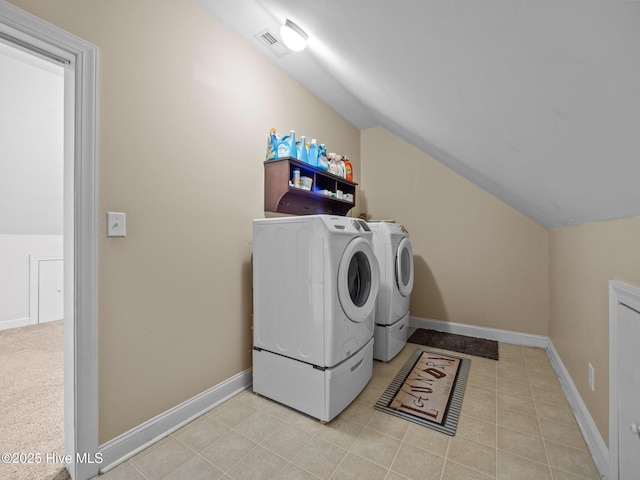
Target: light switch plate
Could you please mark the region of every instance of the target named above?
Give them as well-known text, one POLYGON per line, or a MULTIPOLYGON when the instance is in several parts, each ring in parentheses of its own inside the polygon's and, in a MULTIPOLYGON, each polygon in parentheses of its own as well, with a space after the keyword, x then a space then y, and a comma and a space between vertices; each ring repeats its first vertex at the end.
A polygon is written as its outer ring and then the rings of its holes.
POLYGON ((107 212, 107 237, 126 237, 126 214, 121 212, 107 212))

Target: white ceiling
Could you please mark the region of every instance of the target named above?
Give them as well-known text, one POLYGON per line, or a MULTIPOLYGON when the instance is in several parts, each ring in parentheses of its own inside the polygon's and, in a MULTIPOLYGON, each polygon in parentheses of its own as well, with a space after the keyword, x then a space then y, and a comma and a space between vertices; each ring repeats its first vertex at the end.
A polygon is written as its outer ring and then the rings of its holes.
POLYGON ((204 6, 255 47, 360 129, 381 125, 549 229, 640 214, 640 0, 582 0, 198 0, 204 6), (289 17, 311 36, 307 50, 278 57, 253 36, 267 29, 279 37, 279 26, 289 17))

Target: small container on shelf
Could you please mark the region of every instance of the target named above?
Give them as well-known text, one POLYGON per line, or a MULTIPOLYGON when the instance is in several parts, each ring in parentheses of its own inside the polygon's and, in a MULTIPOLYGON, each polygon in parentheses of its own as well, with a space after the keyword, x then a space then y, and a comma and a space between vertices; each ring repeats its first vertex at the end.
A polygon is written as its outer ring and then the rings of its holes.
POLYGON ((301 178, 300 176, 300 188, 304 190, 310 191, 312 186, 313 180, 311 177, 306 176, 302 176, 301 178))

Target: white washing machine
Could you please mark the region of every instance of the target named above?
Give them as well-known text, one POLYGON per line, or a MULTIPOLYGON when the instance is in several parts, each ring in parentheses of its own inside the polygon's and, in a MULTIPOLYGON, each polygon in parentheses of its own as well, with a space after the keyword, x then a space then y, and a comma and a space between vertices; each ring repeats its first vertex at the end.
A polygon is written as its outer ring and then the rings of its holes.
POLYGON ((378 263, 372 248, 372 233, 366 222, 348 217, 321 215, 304 216, 253 220, 253 293, 254 307, 253 390, 258 393, 326 422, 331 420, 355 399, 372 376, 374 317, 380 278, 378 263))
POLYGON ((380 287, 377 302, 374 337, 374 358, 383 361, 389 361, 399 353, 407 342, 409 323, 410 297, 413 288, 414 274, 414 266, 413 253, 408 231, 401 225, 386 221, 374 222, 367 222, 373 232, 373 244, 380 268, 380 287))

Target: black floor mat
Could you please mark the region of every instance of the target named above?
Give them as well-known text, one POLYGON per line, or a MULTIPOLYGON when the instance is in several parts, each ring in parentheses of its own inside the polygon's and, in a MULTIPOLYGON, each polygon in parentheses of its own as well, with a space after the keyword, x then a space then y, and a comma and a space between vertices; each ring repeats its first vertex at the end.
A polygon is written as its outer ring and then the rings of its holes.
POLYGON ((498 341, 478 338, 424 329, 418 329, 412 334, 408 340, 409 342, 432 347, 495 360, 499 359, 498 341))

